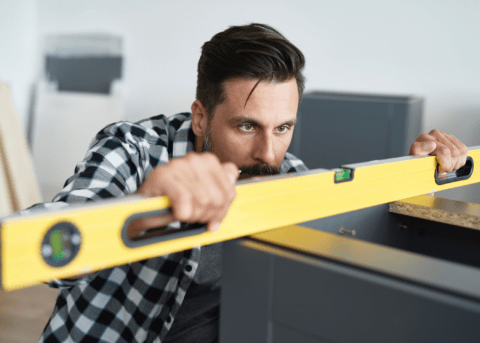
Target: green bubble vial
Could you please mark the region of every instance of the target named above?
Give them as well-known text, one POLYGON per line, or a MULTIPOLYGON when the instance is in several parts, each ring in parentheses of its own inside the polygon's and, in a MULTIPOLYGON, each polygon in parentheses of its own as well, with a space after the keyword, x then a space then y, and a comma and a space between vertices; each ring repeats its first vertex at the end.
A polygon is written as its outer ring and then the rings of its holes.
POLYGON ((50 244, 52 248, 53 251, 52 256, 54 260, 58 261, 63 260, 64 256, 64 250, 62 238, 62 232, 59 230, 55 230, 51 233, 50 238, 50 244))
POLYGON ((337 181, 341 181, 350 179, 351 175, 351 169, 347 169, 341 168, 342 171, 340 173, 336 173, 335 176, 335 180, 337 181))

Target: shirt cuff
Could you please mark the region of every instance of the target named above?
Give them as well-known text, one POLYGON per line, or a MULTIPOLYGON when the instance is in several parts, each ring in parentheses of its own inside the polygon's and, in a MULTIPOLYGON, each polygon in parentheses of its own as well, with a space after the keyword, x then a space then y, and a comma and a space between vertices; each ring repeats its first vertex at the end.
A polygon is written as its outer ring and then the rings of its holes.
POLYGON ((92 273, 82 278, 76 279, 55 279, 52 281, 47 282, 48 285, 53 288, 60 288, 58 289, 70 288, 86 284, 92 281, 96 275, 96 273, 92 273))

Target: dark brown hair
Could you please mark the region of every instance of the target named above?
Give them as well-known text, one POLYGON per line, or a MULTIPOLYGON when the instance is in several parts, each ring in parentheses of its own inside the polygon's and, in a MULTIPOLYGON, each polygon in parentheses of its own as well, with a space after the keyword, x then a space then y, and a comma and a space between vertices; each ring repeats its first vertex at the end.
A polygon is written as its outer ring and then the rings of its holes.
POLYGON ((301 51, 276 30, 265 24, 252 23, 244 26, 233 26, 224 31, 217 34, 202 46, 202 51, 198 66, 198 72, 196 98, 201 101, 206 109, 210 120, 217 105, 225 100, 224 82, 234 78, 242 78, 259 79, 250 94, 251 94, 260 81, 273 82, 285 82, 295 76, 300 100, 304 89, 305 80, 302 70, 305 64, 305 60, 301 51))

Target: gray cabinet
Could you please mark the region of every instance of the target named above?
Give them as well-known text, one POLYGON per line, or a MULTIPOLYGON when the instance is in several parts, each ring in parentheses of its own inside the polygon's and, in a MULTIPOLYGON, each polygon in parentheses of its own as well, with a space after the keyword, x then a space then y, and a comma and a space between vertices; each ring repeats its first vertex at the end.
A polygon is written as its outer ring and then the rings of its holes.
POLYGON ((281 228, 238 240, 224 242, 220 331, 220 342, 308 343, 357 342, 401 343, 410 342, 480 342, 480 231, 389 213, 387 204, 317 220, 294 227, 281 228), (305 237, 306 249, 294 243, 297 237, 305 237), (348 232, 355 230, 355 236, 339 233, 342 228, 348 232))
POLYGON ((298 122, 296 126, 289 151, 301 159, 311 169, 322 168, 331 169, 341 165, 404 156, 408 154, 410 146, 421 132, 423 103, 422 98, 411 96, 389 96, 345 93, 311 92, 304 95, 298 111, 298 122))

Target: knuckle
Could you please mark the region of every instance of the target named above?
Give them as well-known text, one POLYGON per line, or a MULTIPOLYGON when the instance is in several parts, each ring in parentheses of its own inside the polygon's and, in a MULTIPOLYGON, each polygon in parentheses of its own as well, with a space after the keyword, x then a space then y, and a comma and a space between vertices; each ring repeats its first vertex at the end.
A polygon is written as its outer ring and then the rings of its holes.
POLYGON ((223 207, 227 196, 227 193, 223 190, 219 188, 214 192, 213 203, 213 204, 216 208, 220 208, 223 207))
POLYGON ((220 166, 220 162, 217 156, 213 154, 209 157, 208 163, 209 162, 211 166, 213 166, 217 168, 220 166))
POLYGON ((187 192, 182 192, 178 195, 177 199, 172 199, 174 202, 174 206, 176 205, 180 207, 191 205, 193 201, 193 198, 191 194, 187 192))
POLYGON ((238 167, 232 162, 226 162, 222 164, 224 168, 227 172, 233 172, 231 173, 238 172, 238 167))
POLYGON ((451 154, 451 157, 456 158, 458 158, 460 156, 460 152, 455 146, 454 148, 450 150, 451 154))
POLYGON ((197 200, 196 198, 199 207, 203 209, 208 208, 211 203, 211 199, 206 196, 199 196, 201 197, 197 197, 197 200))
POLYGON ((423 142, 416 142, 414 143, 413 143, 411 148, 413 152, 421 152, 423 151, 422 146, 423 148, 423 142))
POLYGON ((204 209, 199 207, 195 207, 191 217, 189 221, 192 222, 205 222, 206 220, 205 211, 204 209))
POLYGON ((434 136, 438 136, 437 137, 442 135, 442 132, 438 131, 440 130, 434 129, 430 131, 429 134, 434 136))
MULTIPOLYGON (((183 158, 190 163, 191 163, 197 159, 198 157, 196 153, 194 152, 188 152, 183 158)), ((173 159, 173 161, 177 161, 180 159, 173 159)))
POLYGON ((204 158, 208 160, 209 161, 215 161, 217 159, 216 155, 210 152, 204 152, 204 158))
MULTIPOLYGON (((422 134, 418 136, 417 141, 417 142, 413 143, 419 145, 421 141, 429 140, 432 137, 428 134, 422 134)), ((431 130, 430 135, 432 132, 431 130)))
POLYGON ((216 155, 212 153, 206 152, 199 156, 198 164, 202 167, 202 169, 206 171, 218 167, 219 163, 219 161, 216 155))
POLYGON ((225 205, 225 201, 222 201, 224 200, 220 198, 216 198, 214 204, 213 202, 213 206, 217 209, 222 209, 225 205))
POLYGON ((450 157, 451 153, 450 149, 447 147, 443 145, 443 146, 437 148, 438 153, 442 155, 450 157))
POLYGON ((191 215, 192 214, 188 213, 182 208, 178 206, 174 206, 173 211, 176 220, 181 221, 187 221, 191 215))
POLYGON ((179 158, 174 158, 169 161, 168 164, 165 165, 160 168, 159 169, 159 175, 164 176, 171 176, 177 173, 178 173, 178 171, 182 166, 182 160, 178 159, 179 158))
POLYGON ((147 179, 161 179, 168 176, 168 165, 161 165, 163 166, 156 167, 152 172, 147 179))

